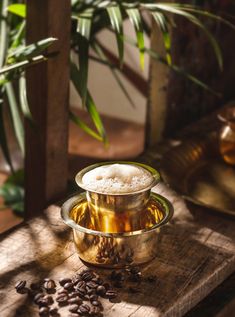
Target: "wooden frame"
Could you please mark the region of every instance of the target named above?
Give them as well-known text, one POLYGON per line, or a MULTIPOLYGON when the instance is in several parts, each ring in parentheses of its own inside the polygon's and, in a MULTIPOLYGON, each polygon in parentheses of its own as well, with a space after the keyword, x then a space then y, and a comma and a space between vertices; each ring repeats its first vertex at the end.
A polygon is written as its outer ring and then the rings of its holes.
POLYGON ((26 121, 26 158, 25 162, 26 180, 26 212, 27 217, 34 215, 35 212, 43 210, 48 203, 57 199, 65 192, 67 183, 68 155, 67 156, 68 133, 69 79, 70 29, 70 23, 71 19, 70 14, 70 0, 59 1, 57 0, 31 0, 27 2, 27 29, 26 36, 28 44, 48 37, 54 37, 58 38, 58 42, 51 47, 49 51, 58 51, 57 55, 46 62, 28 69, 26 75, 27 83, 28 99, 36 127, 33 127, 26 121))

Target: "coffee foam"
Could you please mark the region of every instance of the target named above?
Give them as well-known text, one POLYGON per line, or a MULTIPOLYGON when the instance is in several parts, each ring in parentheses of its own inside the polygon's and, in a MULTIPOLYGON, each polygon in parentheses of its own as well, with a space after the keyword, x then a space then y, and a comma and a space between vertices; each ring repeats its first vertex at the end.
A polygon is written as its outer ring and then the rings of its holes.
POLYGON ((153 177, 150 172, 143 168, 135 165, 121 164, 110 164, 97 167, 84 174, 82 181, 87 190, 94 191, 101 193, 114 194, 118 194, 134 192, 141 190, 148 187, 153 181, 153 177))

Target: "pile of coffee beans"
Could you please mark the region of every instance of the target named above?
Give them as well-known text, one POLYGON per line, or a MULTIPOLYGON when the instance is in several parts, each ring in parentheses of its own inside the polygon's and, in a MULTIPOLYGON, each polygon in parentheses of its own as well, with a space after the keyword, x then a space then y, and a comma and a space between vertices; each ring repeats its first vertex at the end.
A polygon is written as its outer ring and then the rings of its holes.
POLYGON ((143 282, 154 283, 156 280, 155 276, 149 276, 144 279, 141 272, 138 267, 129 267, 123 270, 118 270, 112 271, 108 279, 104 280, 97 273, 90 269, 86 269, 70 278, 68 277, 61 277, 57 284, 53 279, 46 278, 42 281, 38 283, 33 283, 27 287, 27 281, 20 281, 16 283, 15 288, 17 293, 22 294, 27 294, 32 300, 34 304, 38 306, 40 316, 48 317, 49 316, 60 317, 60 307, 68 307, 69 314, 68 317, 78 317, 82 316, 101 317, 103 314, 103 307, 100 299, 103 298, 110 300, 114 300, 118 294, 116 289, 125 287, 128 292, 135 293, 140 292, 139 284, 143 282))

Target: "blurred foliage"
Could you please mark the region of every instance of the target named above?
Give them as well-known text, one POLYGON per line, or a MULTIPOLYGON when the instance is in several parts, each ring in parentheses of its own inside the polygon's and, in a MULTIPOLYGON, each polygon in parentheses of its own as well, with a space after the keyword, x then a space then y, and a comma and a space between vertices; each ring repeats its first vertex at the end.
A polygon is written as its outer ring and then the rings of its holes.
MULTIPOLYGON (((174 20, 175 15, 179 16, 194 24, 205 33, 217 59, 219 68, 223 70, 223 61, 220 46, 200 18, 202 16, 227 25, 234 28, 228 21, 222 18, 191 4, 179 3, 169 3, 146 0, 140 1, 100 0, 71 0, 71 18, 72 22, 71 37, 71 79, 78 93, 81 97, 82 103, 87 110, 94 124, 94 129, 91 128, 70 110, 70 117, 72 121, 93 137, 107 144, 107 136, 95 102, 88 89, 88 75, 90 58, 108 67, 128 100, 132 102, 124 85, 119 77, 119 72, 121 72, 124 59, 124 42, 137 48, 139 52, 140 68, 144 70, 145 54, 149 55, 195 83, 204 89, 214 93, 207 85, 183 69, 172 63, 171 54, 171 37, 170 28, 177 27, 174 20), (160 56, 145 46, 144 35, 150 35, 150 29, 144 15, 148 14, 152 17, 155 26, 161 30, 165 49, 165 56, 160 56), (119 65, 114 64, 109 58, 103 47, 98 40, 97 36, 102 29, 108 30, 114 34, 116 38, 119 65), (123 23, 128 18, 136 33, 136 40, 130 39, 124 33, 123 23)), ((13 171, 4 124, 4 114, 7 106, 11 117, 12 126, 21 151, 24 156, 24 132, 23 123, 24 117, 31 121, 30 105, 28 105, 24 72, 25 67, 45 60, 47 56, 43 51, 57 39, 49 38, 27 46, 25 44, 25 33, 26 5, 19 0, 2 0, 0 4, 0 119, 0 144, 5 158, 13 171), (13 86, 13 81, 19 88, 19 96, 16 96, 16 91, 13 86)), ((2 194, 5 198, 6 203, 12 202, 17 205, 17 200, 23 193, 15 184, 14 191, 10 191, 9 187, 12 182, 7 182, 2 189, 2 194)))

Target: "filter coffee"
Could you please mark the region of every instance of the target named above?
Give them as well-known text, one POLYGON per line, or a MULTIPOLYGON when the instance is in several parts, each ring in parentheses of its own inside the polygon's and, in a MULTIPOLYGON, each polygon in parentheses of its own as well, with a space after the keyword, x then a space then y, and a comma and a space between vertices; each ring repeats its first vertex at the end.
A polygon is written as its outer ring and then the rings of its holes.
POLYGON ((82 181, 85 186, 87 190, 101 193, 110 194, 119 194, 136 192, 146 188, 150 186, 153 181, 153 177, 150 172, 143 168, 137 165, 121 164, 109 164, 97 167, 84 174, 82 181))

